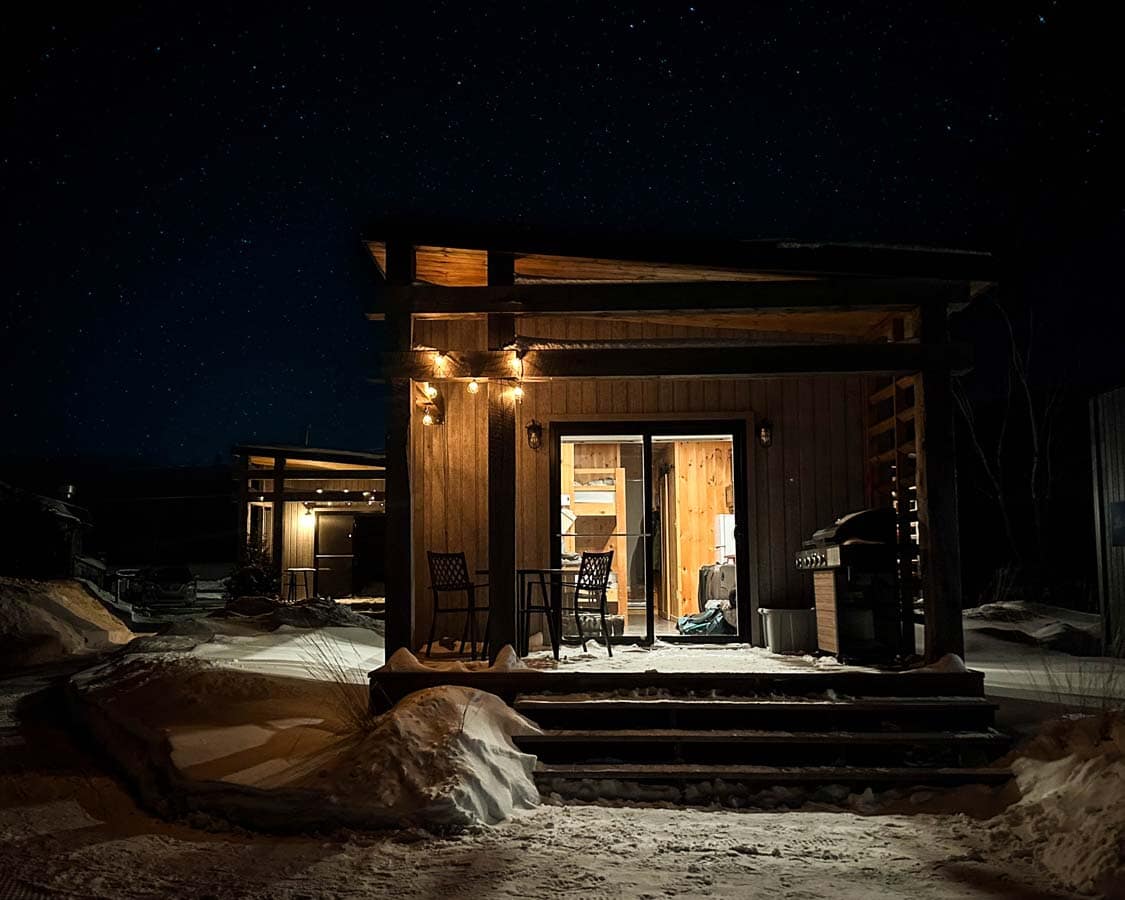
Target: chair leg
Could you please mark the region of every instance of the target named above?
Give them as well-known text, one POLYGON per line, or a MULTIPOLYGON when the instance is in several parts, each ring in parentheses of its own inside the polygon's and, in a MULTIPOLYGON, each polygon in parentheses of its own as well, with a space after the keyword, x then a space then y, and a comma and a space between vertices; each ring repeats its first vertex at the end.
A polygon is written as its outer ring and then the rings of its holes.
POLYGON ((486 617, 482 639, 482 658, 487 659, 491 656, 492 643, 491 630, 491 611, 489 607, 486 611, 486 617))
POLYGON ((576 591, 575 600, 575 606, 574 610, 577 629, 584 653, 587 652, 587 645, 582 626, 581 617, 581 611, 579 607, 578 597, 576 591))
POLYGON ((432 652, 432 645, 434 641, 436 628, 436 624, 438 616, 438 605, 435 593, 435 599, 428 640, 426 650, 426 656, 430 659, 432 652))
POLYGON ((607 610, 607 600, 604 593, 601 598, 600 609, 602 632, 606 642, 607 651, 609 658, 613 656, 612 646, 606 618, 607 610))
POLYGON ((560 642, 556 632, 555 612, 549 598, 544 589, 544 605, 545 609, 544 616, 553 653, 556 660, 559 658, 559 646, 560 642))
POLYGON ((466 613, 464 626, 460 642, 459 649, 460 654, 463 655, 469 635, 471 619, 470 615, 466 613))
POLYGON ((475 596, 475 591, 470 587, 467 592, 468 600, 468 619, 470 643, 470 658, 475 661, 477 657, 477 630, 475 596))
POLYGON ((529 641, 530 619, 530 593, 525 579, 521 579, 518 599, 516 647, 517 654, 521 656, 526 655, 529 641))

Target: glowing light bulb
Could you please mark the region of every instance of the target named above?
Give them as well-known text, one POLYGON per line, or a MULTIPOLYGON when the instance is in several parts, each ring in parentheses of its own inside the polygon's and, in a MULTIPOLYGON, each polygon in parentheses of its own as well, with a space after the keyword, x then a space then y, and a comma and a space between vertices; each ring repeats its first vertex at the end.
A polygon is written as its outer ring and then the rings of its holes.
POLYGON ((429 383, 424 384, 424 392, 428 398, 432 400, 436 398, 438 394, 438 389, 429 383))
POLYGON ((467 388, 469 393, 474 395, 478 393, 480 389, 480 385, 478 381, 474 378, 468 383, 467 388))
POLYGON ((513 388, 513 395, 516 401, 518 402, 522 400, 524 396, 524 390, 522 385, 518 384, 513 388))
POLYGON ((427 409, 424 413, 422 419, 422 424, 425 426, 432 426, 434 423, 434 418, 430 410, 427 409))

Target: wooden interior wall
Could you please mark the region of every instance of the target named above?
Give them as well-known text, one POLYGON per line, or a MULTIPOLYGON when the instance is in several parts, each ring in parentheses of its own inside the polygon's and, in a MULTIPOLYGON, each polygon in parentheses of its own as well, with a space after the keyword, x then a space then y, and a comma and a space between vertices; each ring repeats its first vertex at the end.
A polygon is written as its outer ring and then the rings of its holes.
POLYGON ((282 589, 284 593, 287 582, 286 569, 293 567, 310 567, 314 565, 315 516, 305 516, 306 509, 301 502, 286 501, 284 513, 282 556, 282 589))
POLYGON ((676 510, 675 515, 677 544, 676 553, 677 558, 680 607, 677 616, 698 611, 699 568, 716 562, 714 526, 716 515, 728 512, 726 499, 733 472, 733 445, 729 442, 707 441, 685 441, 675 443, 676 510))
MULTIPOLYGON (((812 578, 792 566, 793 555, 814 530, 864 505, 866 377, 860 376, 817 376, 730 380, 570 380, 527 384, 525 397, 517 412, 517 513, 518 557, 520 566, 547 566, 554 523, 549 522, 550 497, 549 446, 551 421, 744 419, 747 423, 748 514, 756 605, 794 608, 812 605, 812 578), (768 450, 757 445, 753 425, 763 418, 773 422, 774 443, 768 450), (527 445, 525 427, 534 418, 544 426, 543 448, 532 451, 527 445)), ((445 424, 427 428, 414 415, 411 448, 417 612, 416 643, 420 643, 429 629, 431 604, 425 550, 464 550, 472 569, 487 565, 487 387, 473 396, 461 382, 438 383, 445 407, 445 424)), ((415 342, 448 349, 482 349, 486 343, 483 319, 416 320, 415 342)), ((650 338, 658 327, 594 319, 546 319, 566 338, 650 338)), ((440 631, 458 635, 461 625, 452 615, 440 631)))

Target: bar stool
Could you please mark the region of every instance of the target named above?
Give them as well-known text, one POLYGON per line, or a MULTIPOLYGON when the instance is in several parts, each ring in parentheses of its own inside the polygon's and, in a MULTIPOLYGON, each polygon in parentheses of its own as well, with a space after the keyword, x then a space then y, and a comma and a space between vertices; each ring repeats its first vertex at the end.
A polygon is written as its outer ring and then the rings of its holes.
POLYGON ((297 578, 300 574, 304 595, 304 599, 308 599, 312 596, 309 584, 309 573, 316 573, 317 569, 309 567, 291 567, 287 569, 288 577, 288 582, 286 598, 286 603, 292 604, 297 602, 297 578))
POLYGON ((528 655, 532 614, 539 613, 545 616, 552 651, 555 659, 559 658, 560 636, 556 631, 556 611, 552 603, 544 571, 525 570, 520 572, 522 585, 518 623, 520 627, 518 638, 520 656, 528 655), (542 600, 539 604, 534 601, 534 590, 538 586, 542 600))

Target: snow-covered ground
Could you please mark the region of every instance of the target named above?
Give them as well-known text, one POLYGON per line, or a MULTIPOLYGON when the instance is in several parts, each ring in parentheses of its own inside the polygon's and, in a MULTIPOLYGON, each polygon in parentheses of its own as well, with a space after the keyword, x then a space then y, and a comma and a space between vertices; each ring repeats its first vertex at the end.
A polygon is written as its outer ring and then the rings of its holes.
POLYGON ((1068 645, 1080 649, 1096 643, 1100 628, 1100 617, 1058 608, 1012 602, 1003 604, 993 604, 967 611, 964 620, 966 661, 970 667, 984 673, 986 692, 991 696, 1029 700, 1069 707, 1121 705, 1125 698, 1125 658, 1074 655, 1054 648, 1068 645))
POLYGON ((268 840, 240 835, 217 835, 135 818, 123 827, 102 821, 73 800, 62 800, 0 810, 0 862, 9 885, 86 898, 216 897, 277 898, 658 898, 825 898, 947 900, 1053 897, 1041 881, 1012 868, 989 865, 975 839, 972 822, 954 817, 887 817, 875 820, 847 814, 821 813, 747 814, 682 810, 546 806, 503 825, 443 839, 414 832, 268 840))
MULTIPOLYGON (((145 814, 100 764, 80 750, 60 721, 35 722, 34 715, 60 716, 59 699, 29 703, 51 675, 39 669, 0 684, 0 896, 162 897, 190 895, 224 897, 681 897, 974 898, 1067 896, 1065 889, 1097 890, 1101 875, 1120 866, 1125 838, 1125 728, 1113 716, 1060 724, 1013 760, 1023 797, 996 816, 997 796, 941 795, 932 803, 908 794, 888 813, 862 803, 785 812, 546 804, 532 809, 528 758, 509 743, 516 715, 487 695, 461 688, 420 695, 372 728, 351 719, 364 706, 366 673, 383 661, 382 637, 370 628, 331 626, 312 629, 255 620, 204 621, 173 634, 139 638, 105 668, 79 675, 76 682, 102 717, 101 744, 124 765, 151 769, 154 752, 167 755, 160 776, 140 785, 142 792, 178 791, 179 801, 162 806, 170 821, 145 814), (419 808, 433 813, 412 820, 471 827, 441 838, 408 826, 392 832, 351 831, 347 825, 380 820, 346 813, 364 805, 381 805, 408 822, 419 808), (250 833, 230 828, 249 796, 266 827, 319 829, 318 836, 250 833), (234 799, 226 806, 184 801, 186 781, 234 799), (975 808, 986 820, 933 811, 975 808)), ((616 648, 612 661, 592 642, 588 655, 570 647, 561 666, 626 671, 817 671, 839 668, 832 660, 776 656, 745 646, 616 648)), ((989 674, 989 688, 1042 695, 1029 674, 1080 660, 968 626, 969 664, 989 674)), ((551 668, 548 654, 538 653, 530 665, 551 668)))

